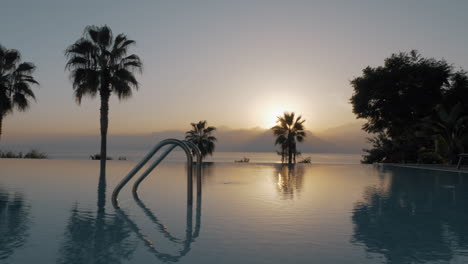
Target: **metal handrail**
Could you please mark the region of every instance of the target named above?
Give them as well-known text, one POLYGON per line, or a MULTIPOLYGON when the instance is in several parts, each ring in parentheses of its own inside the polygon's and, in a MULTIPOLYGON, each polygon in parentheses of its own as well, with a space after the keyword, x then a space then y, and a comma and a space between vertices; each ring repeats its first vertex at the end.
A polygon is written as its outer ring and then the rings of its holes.
POLYGON ((201 195, 202 185, 201 179, 202 169, 202 161, 203 157, 201 152, 197 145, 192 142, 188 141, 183 141, 190 147, 191 147, 193 152, 197 158, 196 164, 197 176, 197 195, 201 195))
POLYGON ((201 224, 201 196, 197 196, 195 223, 195 227, 193 231, 193 205, 187 203, 186 226, 185 239, 183 240, 175 237, 168 231, 164 229, 164 226, 148 207, 147 208, 141 200, 136 200, 137 203, 143 210, 152 222, 156 224, 164 236, 169 239, 169 241, 182 245, 184 247, 176 254, 170 254, 161 252, 153 243, 149 237, 143 233, 141 229, 137 225, 121 208, 117 209, 117 214, 126 221, 128 225, 135 233, 137 237, 141 240, 151 253, 152 253, 159 259, 165 262, 177 262, 191 250, 191 245, 200 234, 201 224))
POLYGON ((197 157, 197 185, 198 193, 201 194, 201 153, 197 146, 190 142, 173 139, 167 139, 162 141, 158 144, 139 162, 115 188, 112 194, 112 203, 115 208, 119 208, 118 200, 118 196, 121 190, 152 157, 163 147, 167 145, 172 145, 149 167, 135 183, 132 190, 135 198, 138 199, 137 190, 140 183, 175 147, 179 146, 185 151, 187 158, 187 202, 192 205, 193 195, 193 182, 192 177, 193 163, 192 154, 190 148, 192 148, 197 157))
MULTIPOLYGON (((134 198, 138 200, 139 200, 139 197, 137 191, 139 186, 144 179, 150 174, 152 170, 160 164, 165 158, 177 145, 172 145, 174 146, 169 147, 158 159, 154 161, 148 169, 144 172, 142 174, 135 182, 132 188, 132 193, 134 198)), ((201 195, 201 167, 202 157, 201 152, 197 146, 193 143, 189 141, 183 141, 187 146, 191 148, 193 152, 197 157, 196 170, 197 168, 196 174, 197 172, 197 195, 201 195)))

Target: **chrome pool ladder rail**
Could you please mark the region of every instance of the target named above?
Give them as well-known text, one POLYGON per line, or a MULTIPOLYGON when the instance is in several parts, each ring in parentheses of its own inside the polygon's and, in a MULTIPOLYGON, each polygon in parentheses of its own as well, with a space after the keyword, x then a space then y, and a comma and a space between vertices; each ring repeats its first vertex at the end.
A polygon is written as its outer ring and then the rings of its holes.
POLYGON ((148 167, 133 185, 132 192, 135 199, 139 199, 137 192, 137 190, 140 184, 164 159, 168 154, 178 146, 183 149, 187 157, 187 202, 192 205, 193 197, 193 182, 192 178, 193 164, 192 151, 197 157, 196 167, 197 179, 197 194, 201 196, 201 167, 202 157, 199 148, 191 142, 174 139, 165 139, 158 143, 121 181, 115 188, 111 198, 114 208, 119 208, 118 200, 118 196, 121 190, 138 172, 161 148, 167 145, 172 145, 157 159, 148 167))

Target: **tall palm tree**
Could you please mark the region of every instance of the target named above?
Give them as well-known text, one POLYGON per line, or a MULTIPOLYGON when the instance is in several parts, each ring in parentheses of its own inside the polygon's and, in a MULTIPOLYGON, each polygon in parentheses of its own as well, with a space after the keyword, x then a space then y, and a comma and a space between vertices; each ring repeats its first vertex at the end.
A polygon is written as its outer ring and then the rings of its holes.
POLYGON ((107 137, 108 125, 109 99, 112 93, 117 94, 119 99, 126 99, 131 97, 133 89, 138 90, 139 84, 134 75, 135 70, 141 72, 142 68, 142 63, 139 57, 134 54, 128 55, 129 47, 135 44, 135 40, 129 40, 125 34, 119 34, 114 38, 111 29, 107 26, 87 26, 84 31, 83 36, 65 50, 65 54, 68 60, 65 68, 71 71, 70 77, 73 83, 74 95, 78 104, 80 104, 83 96, 94 97, 99 94, 101 103, 100 108, 100 121, 101 143, 100 159, 101 177, 104 177, 106 164, 107 152, 107 137))
POLYGON ((35 69, 35 65, 29 62, 21 62, 21 56, 18 50, 8 49, 0 45, 0 139, 2 134, 2 125, 4 117, 8 114, 12 113, 15 108, 20 111, 26 111, 30 105, 29 100, 31 99, 35 100, 35 96, 31 88, 31 84, 40 84, 31 76, 35 69))
POLYGON ((284 116, 279 116, 277 120, 277 125, 271 128, 273 132, 276 137, 275 145, 280 145, 282 149, 281 151, 282 155, 282 162, 284 162, 287 154, 289 166, 295 162, 297 151, 296 142, 303 142, 306 135, 304 129, 305 129, 303 123, 306 121, 302 119, 302 116, 295 117, 295 112, 290 113, 286 112, 282 115, 284 116))
POLYGON ((212 126, 207 126, 207 120, 204 121, 200 121, 197 123, 191 123, 192 130, 187 131, 185 139, 197 145, 201 152, 203 159, 207 154, 212 155, 215 148, 215 142, 217 139, 211 134, 217 129, 212 126))

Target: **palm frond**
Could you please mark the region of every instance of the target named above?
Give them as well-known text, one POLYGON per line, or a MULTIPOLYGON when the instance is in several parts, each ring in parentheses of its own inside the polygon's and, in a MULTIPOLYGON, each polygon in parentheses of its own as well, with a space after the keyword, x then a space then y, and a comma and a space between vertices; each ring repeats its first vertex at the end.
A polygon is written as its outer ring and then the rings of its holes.
POLYGON ((19 111, 25 111, 29 108, 29 104, 27 99, 25 95, 20 93, 14 93, 13 98, 13 103, 19 111))
POLYGON ((197 123, 191 123, 192 130, 187 131, 185 139, 197 145, 201 152, 204 158, 207 154, 212 155, 215 148, 215 142, 217 141, 216 137, 212 136, 212 132, 216 130, 216 128, 212 126, 207 127, 207 122, 208 121, 204 120, 197 123))

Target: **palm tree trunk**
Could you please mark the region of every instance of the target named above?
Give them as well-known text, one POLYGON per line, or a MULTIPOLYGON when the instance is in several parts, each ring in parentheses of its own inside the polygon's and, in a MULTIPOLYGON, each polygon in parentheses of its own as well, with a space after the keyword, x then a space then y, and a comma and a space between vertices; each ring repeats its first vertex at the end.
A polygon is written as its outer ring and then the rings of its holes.
POLYGON ((108 123, 109 101, 110 94, 108 90, 102 87, 101 88, 100 95, 101 99, 100 118, 101 134, 101 138, 100 161, 100 178, 105 178, 106 165, 107 155, 107 139, 108 123))
POLYGON ((292 144, 292 163, 295 164, 296 154, 295 146, 292 144))
POLYGON ((292 163, 293 149, 292 144, 290 141, 288 148, 289 155, 288 160, 288 164, 290 165, 294 164, 292 163))

